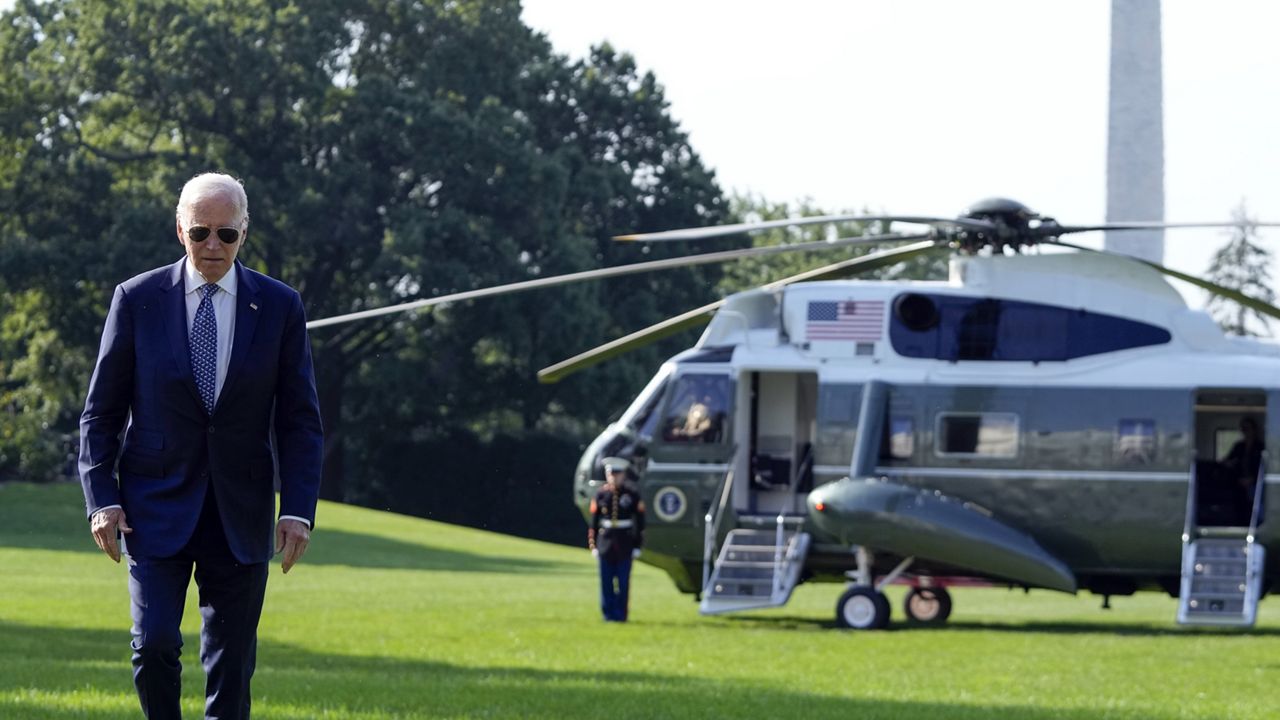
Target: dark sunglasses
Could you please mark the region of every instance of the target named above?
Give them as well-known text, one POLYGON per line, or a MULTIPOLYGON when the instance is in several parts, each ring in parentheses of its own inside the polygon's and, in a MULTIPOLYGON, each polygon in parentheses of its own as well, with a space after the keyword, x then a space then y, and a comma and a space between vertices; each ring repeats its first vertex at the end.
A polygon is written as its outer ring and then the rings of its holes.
MULTIPOLYGON (((220 227, 215 231, 220 241, 225 244, 234 244, 240 239, 241 233, 239 229, 232 227, 220 227)), ((188 237, 192 242, 199 243, 204 242, 214 230, 206 226, 193 226, 188 229, 187 233, 188 237)))

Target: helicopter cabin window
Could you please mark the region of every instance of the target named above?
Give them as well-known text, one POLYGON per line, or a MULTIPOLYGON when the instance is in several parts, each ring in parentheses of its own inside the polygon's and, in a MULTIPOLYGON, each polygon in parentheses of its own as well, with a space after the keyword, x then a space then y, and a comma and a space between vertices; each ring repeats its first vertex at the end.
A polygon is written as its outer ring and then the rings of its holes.
POLYGON ((817 413, 817 435, 814 452, 814 464, 847 466, 851 461, 856 437, 858 417, 860 411, 862 387, 858 385, 841 385, 827 384, 820 386, 817 413))
POLYGON ((1121 350, 1168 343, 1172 337, 1167 330, 1150 324, 1090 311, 1020 301, 915 293, 906 293, 894 299, 889 339, 895 351, 905 357, 948 360, 1025 361, 1060 361, 1121 350))
POLYGON ((910 416, 890 415, 883 438, 880 455, 882 460, 901 460, 910 459, 914 452, 914 420, 910 416))
POLYGON ((727 417, 731 383, 729 376, 717 374, 686 374, 677 379, 662 422, 662 438, 669 443, 717 443, 722 441, 727 417))
POLYGON ((1120 463, 1131 465, 1146 465, 1151 463, 1155 455, 1156 445, 1155 424, 1154 420, 1144 419, 1123 419, 1118 422, 1116 444, 1116 456, 1120 463))
POLYGON ((937 444, 935 451, 939 456, 962 456, 996 458, 1012 458, 1017 456, 1019 441, 1019 417, 1012 413, 938 413, 936 434, 937 444))

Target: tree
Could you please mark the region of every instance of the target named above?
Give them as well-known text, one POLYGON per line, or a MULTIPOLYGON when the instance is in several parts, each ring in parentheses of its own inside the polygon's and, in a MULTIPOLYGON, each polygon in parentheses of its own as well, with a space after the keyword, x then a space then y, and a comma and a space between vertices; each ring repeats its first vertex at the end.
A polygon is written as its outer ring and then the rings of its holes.
MULTIPOLYGON (((1232 212, 1232 221, 1237 224, 1227 233, 1229 241, 1216 252, 1209 268, 1208 280, 1271 304, 1275 304, 1276 296, 1272 286, 1272 271, 1273 253, 1259 244, 1256 220, 1249 217, 1244 200, 1232 212)), ((1245 336, 1269 335, 1270 317, 1220 296, 1214 295, 1208 299, 1207 308, 1226 333, 1245 336), (1257 331, 1251 325, 1252 320, 1259 322, 1266 333, 1257 331)))
MULTIPOLYGON (((20 1, 0 25, 0 278, 5 308, 23 316, 6 324, 0 378, 6 421, 35 422, 30 397, 53 398, 38 414, 53 432, 72 433, 112 284, 178 256, 171 210, 181 183, 203 169, 224 169, 244 178, 253 215, 242 260, 298 287, 313 318, 512 281, 677 253, 677 248, 620 247, 608 239, 616 232, 719 222, 726 212, 720 190, 670 115, 657 80, 607 46, 572 64, 521 22, 516 0, 235 0, 214 4, 194 0, 20 1), (53 350, 73 359, 55 372, 34 373, 53 350)), ((440 437, 461 427, 477 433, 522 432, 542 424, 598 422, 636 391, 665 349, 653 348, 549 390, 532 380, 538 366, 709 300, 720 270, 695 268, 395 316, 312 333, 326 435, 325 497, 347 498, 344 469, 378 456, 386 437, 440 437)))

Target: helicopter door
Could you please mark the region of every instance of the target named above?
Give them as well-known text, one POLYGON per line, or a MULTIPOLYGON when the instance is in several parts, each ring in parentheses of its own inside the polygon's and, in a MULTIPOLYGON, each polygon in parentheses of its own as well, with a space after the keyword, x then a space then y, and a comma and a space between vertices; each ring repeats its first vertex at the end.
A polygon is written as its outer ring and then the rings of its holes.
POLYGON ((815 433, 818 381, 816 372, 754 372, 750 374, 751 392, 747 474, 745 506, 747 514, 763 514, 794 513, 802 511, 803 495, 813 487, 813 442, 815 433))
POLYGON ((1267 397, 1262 391, 1229 390, 1225 391, 1201 391, 1197 394, 1195 409, 1195 430, 1197 503, 1197 521, 1199 525, 1244 527, 1250 524, 1256 484, 1261 467, 1265 465, 1266 413, 1267 397))

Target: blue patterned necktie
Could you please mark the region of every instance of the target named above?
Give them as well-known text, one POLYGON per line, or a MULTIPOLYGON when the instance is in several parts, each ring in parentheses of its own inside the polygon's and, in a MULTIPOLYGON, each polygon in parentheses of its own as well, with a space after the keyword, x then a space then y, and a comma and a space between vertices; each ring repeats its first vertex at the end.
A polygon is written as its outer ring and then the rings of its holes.
POLYGON ((220 288, 217 284, 207 283, 199 289, 202 296, 195 315, 189 342, 193 373, 197 387, 207 413, 212 414, 215 400, 217 369, 217 325, 212 298, 220 288))

